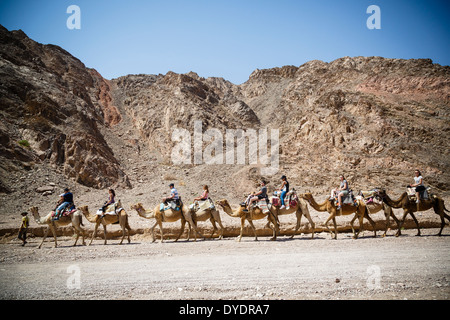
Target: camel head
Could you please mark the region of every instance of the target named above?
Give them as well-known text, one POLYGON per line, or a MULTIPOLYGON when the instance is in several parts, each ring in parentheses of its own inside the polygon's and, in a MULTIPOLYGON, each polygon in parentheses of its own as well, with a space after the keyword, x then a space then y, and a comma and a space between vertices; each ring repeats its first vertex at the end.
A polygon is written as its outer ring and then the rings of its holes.
POLYGON ((313 199, 313 197, 311 193, 302 193, 304 194, 300 194, 299 197, 309 201, 313 199))
POLYGON ((138 204, 131 205, 131 210, 144 210, 143 205, 142 203, 136 203, 138 204))
POLYGON ((35 215, 39 215, 38 211, 38 207, 34 206, 29 209, 30 211, 31 213, 32 211, 33 216, 35 215))
POLYGON ((82 212, 88 214, 89 213, 88 206, 80 206, 82 207, 78 207, 82 212))
POLYGON ((229 207, 230 206, 227 200, 225 199, 220 199, 222 200, 217 200, 216 203, 217 204, 221 206, 222 208, 227 207, 229 207))
POLYGON ((378 189, 376 195, 382 199, 386 199, 385 198, 387 195, 385 190, 383 189, 378 189))

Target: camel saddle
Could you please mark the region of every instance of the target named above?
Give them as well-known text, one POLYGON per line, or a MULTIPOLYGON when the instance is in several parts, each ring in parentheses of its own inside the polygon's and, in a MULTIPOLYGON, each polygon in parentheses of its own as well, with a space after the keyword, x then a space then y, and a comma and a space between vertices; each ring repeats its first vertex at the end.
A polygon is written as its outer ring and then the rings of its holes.
POLYGON ((160 211, 163 212, 167 210, 173 210, 177 211, 181 210, 181 200, 177 200, 179 201, 177 204, 177 201, 170 201, 167 203, 161 203, 160 206, 160 211))
POLYGON ((189 208, 194 209, 195 213, 197 211, 201 211, 211 209, 215 209, 215 206, 213 202, 209 197, 208 199, 204 200, 197 201, 189 206, 191 207, 189 208))
POLYGON ((124 210, 122 206, 121 207, 120 199, 119 201, 111 204, 106 207, 105 212, 103 212, 101 208, 97 210, 96 214, 99 215, 116 215, 122 211, 123 210, 124 210))
MULTIPOLYGON (((433 196, 430 191, 431 191, 431 187, 426 187, 426 189, 422 191, 419 192, 420 201, 421 200, 428 200, 433 196)), ((415 189, 413 188, 408 188, 407 190, 409 200, 411 201, 415 201, 417 200, 416 198, 415 189)))
MULTIPOLYGON (((62 212, 60 216, 60 217, 64 217, 69 216, 73 213, 77 211, 78 210, 74 207, 68 207, 70 208, 65 208, 62 212)), ((52 211, 52 215, 50 216, 54 217, 56 212, 57 211, 52 211)))
MULTIPOLYGON (((352 190, 349 190, 349 191, 348 195, 342 198, 342 204, 340 205, 351 205, 358 206, 358 204, 357 200, 354 195, 352 190)), ((337 196, 334 197, 334 202, 335 206, 337 206, 339 205, 337 196)))

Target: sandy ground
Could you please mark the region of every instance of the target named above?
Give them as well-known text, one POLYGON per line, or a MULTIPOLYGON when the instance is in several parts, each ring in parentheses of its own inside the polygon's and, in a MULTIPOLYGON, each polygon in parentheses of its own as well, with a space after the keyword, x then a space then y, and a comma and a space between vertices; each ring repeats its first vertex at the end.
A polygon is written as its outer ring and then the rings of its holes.
POLYGON ((152 242, 148 234, 135 234, 130 244, 117 245, 118 241, 113 238, 106 247, 101 239, 95 239, 93 245, 72 247, 73 241, 71 237, 60 237, 58 249, 53 247, 52 238, 48 239, 41 250, 36 248, 42 238, 31 238, 25 247, 20 247, 20 241, 13 236, 3 238, 0 248, 0 299, 208 299, 253 299, 257 300, 298 299, 450 299, 450 235, 446 226, 441 237, 435 236, 439 229, 422 229, 422 237, 415 237, 416 230, 404 230, 401 237, 394 237, 392 232, 386 237, 372 238, 372 232, 365 232, 362 238, 354 240, 349 233, 340 233, 338 240, 331 240, 328 233, 318 233, 313 241, 308 234, 301 234, 292 239, 282 235, 276 243, 263 236, 258 242, 246 236, 239 244, 234 237, 193 242, 183 239, 176 243, 170 239, 162 243, 152 242))

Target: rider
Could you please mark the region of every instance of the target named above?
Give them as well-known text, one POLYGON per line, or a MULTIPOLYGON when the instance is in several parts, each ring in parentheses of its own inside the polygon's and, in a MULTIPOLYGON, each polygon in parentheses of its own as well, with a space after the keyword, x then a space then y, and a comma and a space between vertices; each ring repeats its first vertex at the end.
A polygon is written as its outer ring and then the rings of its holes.
POLYGON ((196 201, 204 201, 208 199, 209 195, 209 189, 207 185, 204 185, 203 188, 203 192, 201 196, 193 199, 194 203, 196 201))
POLYGON ((252 203, 258 200, 265 199, 269 198, 268 197, 267 194, 267 190, 266 181, 262 180, 261 183, 262 188, 261 189, 260 191, 250 196, 249 197, 247 200, 248 203, 246 211, 248 211, 251 207, 252 203))
POLYGON ((73 195, 69 190, 69 188, 65 188, 64 191, 64 193, 60 195, 60 199, 58 202, 58 206, 55 212, 55 216, 54 216, 53 220, 59 220, 61 214, 64 210, 66 208, 70 206, 74 206, 73 199, 73 195))
POLYGON ((423 183, 423 178, 420 171, 419 170, 415 170, 415 175, 414 179, 415 183, 408 186, 409 188, 413 188, 415 189, 416 197, 416 203, 420 203, 420 192, 425 190, 425 187, 423 183))
POLYGON ((169 183, 170 193, 171 191, 170 197, 163 198, 163 203, 167 204, 169 200, 175 201, 178 206, 179 202, 179 195, 177 189, 176 190, 173 183, 171 183, 170 185, 169 183))
POLYGON ((344 197, 348 195, 349 193, 349 186, 347 181, 344 176, 345 175, 341 175, 340 178, 341 183, 340 184, 339 188, 334 189, 332 190, 330 200, 334 199, 335 195, 339 196, 338 197, 338 205, 337 209, 339 210, 341 209, 342 201, 342 197, 344 197))
POLYGON ((285 207, 285 200, 284 200, 286 195, 289 191, 289 183, 285 175, 284 174, 281 178, 282 182, 281 186, 279 190, 280 192, 281 190, 281 205, 280 209, 284 209, 285 207))
POLYGON ((103 215, 101 215, 101 217, 102 219, 105 215, 106 208, 110 205, 115 203, 115 191, 113 189, 109 189, 109 198, 107 202, 102 206, 101 210, 103 211, 103 215))

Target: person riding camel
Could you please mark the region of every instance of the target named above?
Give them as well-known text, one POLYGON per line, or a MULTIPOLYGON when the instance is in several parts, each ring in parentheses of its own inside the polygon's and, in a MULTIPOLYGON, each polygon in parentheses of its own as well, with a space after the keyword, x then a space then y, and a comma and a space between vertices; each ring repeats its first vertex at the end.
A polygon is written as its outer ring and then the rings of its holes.
POLYGON ((162 199, 162 200, 164 204, 168 204, 169 201, 174 201, 178 207, 179 203, 179 199, 180 199, 178 191, 175 188, 173 183, 171 183, 170 185, 169 183, 170 192, 170 196, 162 199))
POLYGON ((281 190, 281 197, 280 195, 281 201, 281 205, 280 209, 282 209, 286 208, 285 205, 285 197, 286 195, 289 191, 289 183, 285 175, 284 174, 281 178, 282 182, 281 186, 279 189, 280 192, 281 190))
POLYGON ((70 191, 69 193, 69 188, 64 188, 64 193, 60 195, 60 199, 58 202, 54 217, 52 220, 56 221, 57 219, 58 221, 61 215, 64 210, 65 209, 70 206, 74 207, 73 195, 70 191))
POLYGON ((262 187, 260 191, 254 194, 250 195, 247 199, 247 209, 243 211, 248 211, 251 207, 253 203, 254 202, 259 200, 266 199, 268 198, 267 191, 266 181, 262 180, 261 183, 261 187, 262 187))
POLYGON ((204 185, 203 188, 203 192, 201 196, 199 197, 194 198, 193 200, 194 202, 199 201, 204 201, 208 199, 209 197, 209 189, 207 185, 204 185))
POLYGON ((423 178, 420 171, 419 170, 415 170, 414 175, 415 173, 414 179, 415 183, 410 185, 408 185, 408 188, 414 189, 416 196, 416 203, 420 203, 420 192, 424 191, 426 189, 423 183, 423 178))
POLYGON ((340 186, 337 188, 332 190, 331 192, 330 201, 331 199, 332 201, 337 194, 338 200, 338 205, 337 209, 340 210, 342 205, 342 198, 347 196, 349 193, 349 186, 347 181, 343 175, 340 176, 340 182, 341 180, 340 186))
POLYGON ((101 215, 101 219, 102 218, 105 216, 106 208, 110 205, 115 203, 115 191, 113 189, 109 189, 109 196, 108 201, 105 202, 101 209, 103 213, 103 215, 101 215))

